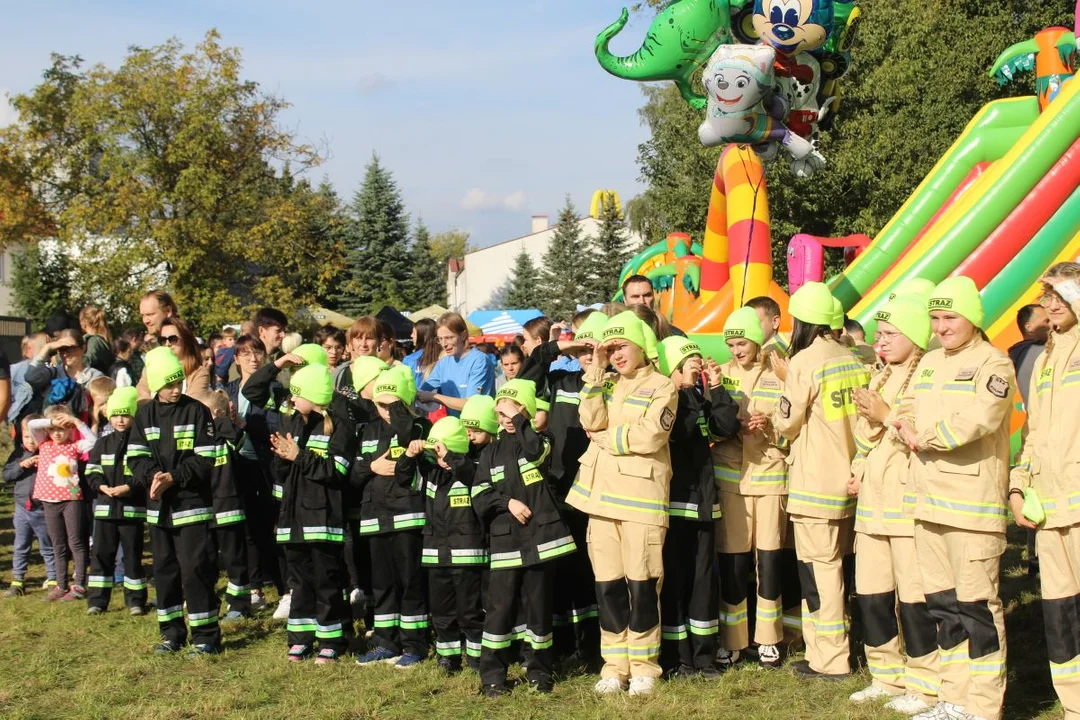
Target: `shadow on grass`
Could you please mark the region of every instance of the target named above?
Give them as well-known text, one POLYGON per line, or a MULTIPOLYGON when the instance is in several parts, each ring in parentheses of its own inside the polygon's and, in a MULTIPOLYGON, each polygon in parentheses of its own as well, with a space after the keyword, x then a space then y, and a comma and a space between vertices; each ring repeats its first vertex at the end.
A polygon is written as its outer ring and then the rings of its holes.
POLYGON ((1056 701, 1056 696, 1050 679, 1038 579, 1027 575, 1026 531, 1010 525, 1008 536, 1009 543, 1001 565, 1001 598, 1005 608, 1007 645, 1008 684, 1005 701, 1004 716, 1006 720, 1025 720, 1036 717, 1053 707, 1056 701))

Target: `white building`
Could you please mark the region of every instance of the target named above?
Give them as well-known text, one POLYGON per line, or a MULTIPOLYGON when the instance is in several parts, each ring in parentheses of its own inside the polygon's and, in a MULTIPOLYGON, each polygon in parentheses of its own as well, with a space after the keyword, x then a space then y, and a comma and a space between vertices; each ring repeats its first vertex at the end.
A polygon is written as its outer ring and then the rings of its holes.
MULTIPOLYGON (((454 259, 450 261, 447 282, 447 296, 450 309, 466 317, 475 310, 504 309, 503 299, 511 284, 515 258, 524 249, 539 269, 555 232, 555 227, 550 225, 548 216, 532 216, 532 231, 526 235, 494 244, 468 253, 462 261, 454 259)), ((594 237, 598 234, 600 222, 590 215, 579 220, 579 227, 582 238, 594 237)), ((627 247, 640 247, 641 237, 635 233, 627 232, 627 247)))

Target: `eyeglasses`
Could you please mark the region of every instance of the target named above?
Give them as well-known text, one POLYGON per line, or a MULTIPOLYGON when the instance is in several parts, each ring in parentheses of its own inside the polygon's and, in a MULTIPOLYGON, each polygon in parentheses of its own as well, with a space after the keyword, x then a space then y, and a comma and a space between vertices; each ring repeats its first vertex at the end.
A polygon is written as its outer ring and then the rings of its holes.
POLYGON ((877 341, 890 342, 902 334, 903 333, 892 331, 883 331, 879 330, 876 334, 877 341))
POLYGON ((167 336, 161 336, 160 341, 166 346, 172 346, 180 343, 180 337, 177 335, 171 335, 167 336))

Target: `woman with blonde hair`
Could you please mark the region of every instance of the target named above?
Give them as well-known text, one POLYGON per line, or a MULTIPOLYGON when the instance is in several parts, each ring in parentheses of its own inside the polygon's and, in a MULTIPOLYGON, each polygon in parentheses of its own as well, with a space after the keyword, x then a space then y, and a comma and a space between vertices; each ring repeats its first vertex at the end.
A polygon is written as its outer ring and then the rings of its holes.
POLYGON ((96 306, 86 306, 79 312, 79 321, 86 343, 86 364, 108 375, 111 367, 116 360, 111 348, 112 340, 111 333, 106 322, 104 311, 96 306))
POLYGON ((467 325, 460 314, 449 312, 439 318, 436 325, 436 337, 443 350, 444 354, 426 380, 417 396, 422 402, 437 402, 445 406, 451 415, 458 415, 469 397, 477 394, 494 395, 494 366, 485 353, 469 347, 467 325))

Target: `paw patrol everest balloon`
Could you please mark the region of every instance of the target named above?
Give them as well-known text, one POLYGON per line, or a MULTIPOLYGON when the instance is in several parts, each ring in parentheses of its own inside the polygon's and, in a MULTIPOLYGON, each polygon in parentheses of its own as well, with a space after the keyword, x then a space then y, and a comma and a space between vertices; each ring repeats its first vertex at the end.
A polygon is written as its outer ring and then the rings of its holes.
POLYGON ((712 54, 703 72, 702 81, 707 91, 707 117, 699 128, 699 139, 706 148, 727 143, 767 144, 776 143, 785 148, 795 161, 801 161, 802 174, 808 175, 826 164, 808 140, 791 132, 784 123, 787 107, 784 101, 773 94, 775 50, 768 45, 722 45, 712 54))

